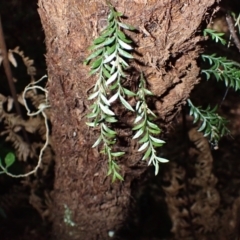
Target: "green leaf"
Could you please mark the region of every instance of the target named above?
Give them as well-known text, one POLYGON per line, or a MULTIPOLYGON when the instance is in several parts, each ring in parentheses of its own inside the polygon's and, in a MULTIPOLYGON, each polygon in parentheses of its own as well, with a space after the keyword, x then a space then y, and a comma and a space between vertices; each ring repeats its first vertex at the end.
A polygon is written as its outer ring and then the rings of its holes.
POLYGON ((103 43, 105 47, 106 46, 112 44, 114 40, 115 42, 116 38, 115 36, 114 36, 110 38, 106 38, 108 39, 103 43))
POLYGON ((114 26, 114 22, 109 26, 108 27, 108 28, 103 31, 101 35, 101 37, 106 37, 104 38, 111 36, 116 30, 116 26, 114 26))
POLYGON ((132 128, 132 130, 137 130, 143 127, 144 127, 145 123, 145 121, 142 121, 142 122, 132 128))
POLYGON ((132 97, 137 95, 133 92, 125 88, 123 88, 124 93, 128 96, 132 96, 132 97))
POLYGON ((97 127, 95 126, 99 125, 94 122, 86 122, 86 126, 87 125, 91 127, 97 127))
POLYGON ((114 46, 108 46, 106 47, 107 51, 106 53, 109 55, 111 55, 116 49, 116 45, 112 45, 114 46))
POLYGON ((92 148, 94 148, 100 144, 102 140, 102 137, 100 135, 99 137, 96 141, 92 146, 92 148))
POLYGON ((109 78, 110 78, 111 75, 110 74, 106 68, 104 67, 102 67, 102 72, 103 70, 104 77, 109 78))
POLYGON ((98 96, 99 92, 94 92, 96 93, 92 93, 89 97, 88 100, 91 100, 98 96))
POLYGON ((119 22, 118 21, 118 25, 123 28, 129 30, 134 30, 135 28, 129 25, 119 22))
POLYGON ((103 51, 103 49, 99 49, 97 50, 90 55, 86 60, 87 61, 88 61, 100 55, 103 51))
POLYGON ((164 158, 159 157, 155 158, 160 162, 165 163, 169 162, 169 160, 164 158))
POLYGON ((15 161, 15 157, 14 153, 10 152, 5 156, 4 162, 5 161, 6 168, 10 167, 15 161))
POLYGON ((157 162, 154 164, 155 168, 155 176, 158 174, 159 170, 159 164, 157 162))
POLYGON ((120 48, 118 48, 119 54, 127 58, 131 58, 129 59, 133 58, 133 56, 127 52, 123 50, 120 48))
POLYGON ((97 38, 93 41, 94 45, 96 45, 104 42, 106 39, 105 37, 101 37, 101 36, 97 38))
POLYGON ((114 157, 119 157, 124 155, 126 153, 124 152, 114 152, 116 153, 112 153, 110 154, 114 157))
POLYGON ((133 137, 133 139, 135 139, 141 136, 144 132, 145 131, 141 128, 142 129, 139 129, 133 137))
POLYGON ((163 146, 163 143, 156 142, 152 142, 152 146, 153 144, 154 148, 161 147, 163 146))
POLYGON ((100 97, 105 105, 110 106, 110 104, 105 95, 104 94, 100 94, 100 97))
POLYGON ((115 170, 112 181, 113 183, 116 179, 120 179, 118 180, 123 181, 124 180, 122 176, 116 171, 115 170))
POLYGON ((147 141, 149 141, 149 134, 150 133, 146 132, 143 138, 141 138, 138 142, 141 144, 147 141))
POLYGON ((138 150, 138 152, 145 150, 148 146, 149 144, 149 142, 145 142, 138 150))
POLYGON ((99 68, 95 68, 97 69, 94 69, 90 71, 90 75, 92 75, 99 71, 99 68))
POLYGON ((134 110, 128 102, 120 95, 119 94, 119 98, 121 102, 125 107, 126 108, 131 111, 134 112, 134 110))
POLYGON ((135 124, 141 120, 142 120, 144 116, 144 112, 143 112, 137 116, 134 122, 134 124, 135 124))
POLYGON ((126 35, 121 31, 117 30, 117 34, 120 39, 126 43, 131 43, 132 41, 126 38, 126 35))
POLYGON ((103 122, 102 126, 104 130, 108 133, 112 135, 116 135, 116 132, 111 129, 105 124, 103 122))
POLYGON ((104 64, 112 61, 116 56, 117 52, 116 51, 114 52, 110 55, 106 57, 106 58, 103 62, 104 64))
MULTIPOLYGON (((135 108, 138 113, 140 114, 142 111, 143 113, 142 108, 143 102, 142 101, 138 101, 135 108)), ((137 93, 137 95, 138 95, 138 94, 137 93)))
POLYGON ((125 68, 129 67, 129 65, 124 59, 119 56, 118 57, 119 63, 123 65, 124 69, 125 68))
POLYGON ((111 11, 109 15, 108 16, 108 21, 111 22, 114 18, 114 10, 112 8, 111 11))
POLYGON ((87 118, 93 118, 97 117, 98 113, 93 112, 89 114, 88 113, 87 118))
POLYGON ((118 75, 118 71, 117 71, 106 81, 106 85, 108 85, 115 81, 118 75))
POLYGON ((103 59, 102 58, 101 56, 100 58, 99 58, 92 63, 91 68, 94 69, 98 68, 101 64, 103 59))
POLYGON ((150 155, 152 151, 153 150, 149 147, 145 153, 142 159, 143 160, 147 160, 145 159, 149 158, 150 155))
POLYGON ((115 93, 109 100, 110 104, 111 103, 117 100, 118 96, 119 96, 119 92, 115 93))
POLYGON ((115 12, 115 14, 118 18, 119 17, 123 16, 123 13, 119 12, 115 12))
POLYGON ((113 117, 107 117, 104 119, 106 122, 113 123, 117 122, 117 119, 113 117))
POLYGON ((108 108, 109 107, 102 105, 100 102, 99 105, 101 109, 104 113, 108 115, 113 116, 116 114, 108 108))
POLYGON ((132 50, 133 48, 129 45, 122 41, 123 40, 118 39, 118 41, 121 47, 127 50, 132 50))
POLYGON ((164 144, 166 142, 164 141, 159 139, 152 136, 150 136, 150 138, 153 142, 161 144, 164 144))
POLYGON ((159 130, 159 127, 155 124, 149 121, 147 121, 147 125, 151 128, 154 129, 159 130))
POLYGON ((149 95, 153 96, 154 95, 150 90, 146 89, 144 89, 144 93, 147 95, 149 95))
POLYGON ((159 129, 155 129, 149 128, 148 131, 153 134, 160 134, 161 132, 161 130, 159 129))
POLYGON ((203 131, 205 129, 207 121, 206 123, 206 120, 203 120, 201 127, 197 130, 199 131, 203 131))

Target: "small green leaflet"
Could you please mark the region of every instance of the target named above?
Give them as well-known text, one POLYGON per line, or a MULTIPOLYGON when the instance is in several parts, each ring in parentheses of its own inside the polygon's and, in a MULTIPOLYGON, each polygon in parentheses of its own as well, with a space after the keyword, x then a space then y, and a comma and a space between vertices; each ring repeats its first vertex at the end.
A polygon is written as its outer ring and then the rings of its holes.
POLYGON ((4 162, 5 161, 6 168, 10 167, 15 161, 15 157, 14 153, 10 152, 5 156, 4 162))

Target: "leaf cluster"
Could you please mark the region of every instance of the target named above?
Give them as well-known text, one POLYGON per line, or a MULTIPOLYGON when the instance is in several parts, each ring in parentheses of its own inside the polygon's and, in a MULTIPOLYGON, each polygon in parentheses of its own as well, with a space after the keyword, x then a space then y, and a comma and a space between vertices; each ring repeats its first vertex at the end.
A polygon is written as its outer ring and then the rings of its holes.
POLYGON ((114 112, 111 108, 113 102, 119 100, 124 107, 129 110, 134 112, 134 110, 125 97, 133 97, 135 94, 122 85, 126 76, 124 70, 129 67, 127 60, 134 58, 130 52, 133 48, 130 44, 131 42, 122 30, 123 29, 131 30, 134 29, 130 26, 121 22, 119 18, 123 13, 116 12, 112 6, 110 6, 110 13, 108 17, 108 23, 106 29, 102 32, 98 38, 93 41, 93 45, 89 49, 94 52, 86 59, 85 64, 91 64, 91 69, 90 74, 97 74, 98 78, 95 86, 91 94, 88 99, 90 100, 94 100, 94 102, 91 106, 92 112, 87 117, 93 120, 86 124, 91 127, 100 127, 100 136, 93 145, 93 148, 103 143, 103 150, 102 152, 108 156, 109 166, 108 175, 112 174, 114 180, 118 179, 122 180, 122 176, 118 173, 119 167, 116 162, 115 159, 123 155, 125 152, 113 152, 112 148, 116 141, 116 133, 112 128, 112 124, 117 122, 117 120, 114 112))
POLYGON ((217 106, 215 106, 212 110, 209 105, 205 110, 200 107, 198 107, 194 106, 190 99, 188 99, 188 104, 190 108, 190 113, 189 113, 194 119, 194 123, 200 123, 200 127, 199 127, 198 131, 203 132, 204 136, 209 138, 210 143, 214 145, 218 145, 218 140, 219 142, 220 138, 230 133, 230 132, 226 126, 227 122, 227 120, 217 114, 217 106))
POLYGON ((152 120, 156 118, 155 114, 148 108, 145 96, 153 94, 146 88, 146 84, 142 74, 137 94, 126 88, 124 84, 126 76, 125 71, 129 66, 128 62, 133 59, 131 42, 122 30, 133 30, 134 28, 121 22, 119 18, 123 15, 110 6, 110 13, 108 17, 108 23, 106 29, 102 32, 98 38, 94 40, 93 44, 89 49, 94 52, 86 59, 85 64, 91 64, 91 69, 90 74, 96 74, 98 78, 93 90, 88 99, 95 101, 91 106, 92 112, 87 117, 92 120, 86 124, 91 127, 99 127, 100 131, 100 135, 93 145, 94 148, 101 144, 103 145, 102 151, 108 158, 108 171, 107 175, 112 175, 112 181, 115 181, 116 179, 123 180, 123 178, 119 173, 120 168, 115 160, 124 155, 124 152, 116 152, 113 150, 117 137, 116 131, 113 130, 112 124, 118 122, 111 105, 117 100, 128 110, 136 113, 135 127, 132 129, 137 131, 133 138, 140 138, 139 142, 142 146, 137 151, 145 151, 143 160, 148 159, 150 164, 155 165, 155 172, 157 175, 159 168, 159 162, 165 162, 169 161, 156 155, 156 148, 161 147, 165 142, 153 136, 160 134, 161 130, 152 120), (129 103, 127 98, 136 97, 138 100, 135 110, 129 103))
POLYGON ((209 35, 212 39, 212 40, 216 42, 216 43, 221 42, 221 44, 225 45, 226 44, 226 40, 221 37, 224 36, 224 33, 219 33, 215 30, 211 29, 204 29, 203 33, 205 37, 206 36, 209 35))
POLYGON ((207 80, 211 78, 210 77, 212 74, 216 79, 218 81, 224 81, 226 87, 231 87, 235 89, 235 91, 236 91, 240 89, 240 64, 231 60, 229 60, 225 57, 217 57, 215 53, 211 55, 202 55, 202 56, 203 61, 208 61, 211 66, 209 69, 204 69, 200 72, 205 73, 207 80))
POLYGON ((156 119, 156 115, 149 109, 147 104, 146 97, 149 95, 153 95, 152 92, 147 89, 145 80, 142 73, 140 80, 137 96, 138 100, 136 106, 136 113, 137 115, 134 124, 133 130, 137 132, 135 134, 132 139, 139 139, 139 144, 141 145, 137 151, 145 151, 144 155, 142 160, 148 160, 148 165, 153 164, 155 167, 155 175, 157 175, 159 170, 159 162, 164 163, 169 161, 156 155, 156 148, 161 147, 165 142, 154 135, 159 135, 161 132, 160 128, 153 121, 153 119, 156 119))

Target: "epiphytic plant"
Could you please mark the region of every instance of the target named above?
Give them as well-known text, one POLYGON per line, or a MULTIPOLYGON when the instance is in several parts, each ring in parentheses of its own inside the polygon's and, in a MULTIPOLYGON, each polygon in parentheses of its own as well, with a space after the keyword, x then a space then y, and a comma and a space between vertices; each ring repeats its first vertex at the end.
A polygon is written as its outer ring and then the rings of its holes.
MULTIPOLYGON (((201 125, 197 131, 201 131, 205 134, 203 135, 208 137, 210 142, 216 146, 221 137, 225 135, 230 134, 230 132, 226 126, 227 120, 217 114, 217 105, 212 110, 209 105, 205 110, 200 107, 195 107, 189 98, 188 100, 188 104, 190 108, 190 115, 192 115, 194 119, 194 123, 201 122, 201 125)), ((212 75, 218 81, 224 81, 226 87, 232 87, 236 91, 240 89, 240 63, 230 60, 225 57, 219 57, 215 54, 209 55, 204 54, 201 56, 204 61, 210 63, 210 68, 201 70, 201 73, 205 74, 207 81, 212 75)), ((210 35, 211 39, 216 42, 220 42, 224 45, 227 43, 223 37, 225 33, 218 33, 214 30, 208 29, 204 29, 204 36, 210 35)), ((234 14, 233 16, 236 22, 235 26, 239 26, 239 16, 236 18, 234 14)))
POLYGON ((116 12, 112 6, 110 6, 110 13, 108 17, 108 24, 106 28, 98 38, 94 40, 93 45, 89 48, 94 51, 86 60, 87 64, 91 59, 91 74, 97 74, 98 78, 92 94, 89 96, 89 100, 95 99, 95 101, 91 107, 92 111, 88 116, 93 121, 86 123, 91 127, 100 127, 100 135, 92 147, 97 147, 100 143, 103 143, 103 153, 107 155, 108 157, 109 166, 108 175, 113 174, 113 180, 118 179, 123 180, 121 176, 118 172, 119 167, 115 161, 116 158, 121 156, 125 153, 111 150, 116 142, 116 132, 111 127, 111 123, 117 122, 114 112, 110 109, 113 102, 119 99, 123 106, 129 110, 134 111, 130 104, 125 100, 126 96, 134 96, 135 94, 123 86, 123 82, 126 76, 123 70, 129 66, 125 59, 134 58, 129 52, 132 48, 129 44, 131 41, 127 39, 126 35, 123 33, 122 29, 126 29, 130 30, 133 28, 120 22, 119 18, 123 14, 116 12))
POLYGON ((201 125, 198 130, 203 132, 205 137, 208 137, 211 144, 212 144, 217 147, 219 141, 221 137, 230 133, 230 132, 226 126, 227 120, 216 113, 217 109, 217 106, 212 109, 208 106, 205 110, 200 107, 198 107, 194 106, 190 99, 188 99, 188 104, 190 108, 190 115, 192 115, 194 119, 194 123, 199 122, 201 122, 201 125))
POLYGON ((212 39, 213 40, 217 43, 218 41, 222 43, 221 44, 225 45, 226 44, 226 40, 223 38, 221 37, 224 36, 224 33, 219 33, 215 31, 217 30, 209 29, 204 29, 203 33, 204 35, 205 36, 210 35, 210 36, 212 39))
POLYGON ((91 106, 92 112, 87 117, 92 120, 86 124, 91 127, 98 127, 100 130, 100 135, 93 145, 93 148, 103 143, 103 148, 102 152, 108 156, 108 175, 112 175, 112 180, 124 180, 119 173, 119 167, 116 161, 117 158, 125 154, 125 152, 119 151, 114 151, 114 147, 117 138, 117 134, 113 127, 113 123, 118 122, 117 117, 112 109, 112 105, 117 99, 128 111, 136 112, 137 116, 135 123, 139 123, 132 129, 138 130, 134 137, 137 138, 143 135, 139 142, 144 144, 139 149, 139 151, 147 150, 143 158, 147 160, 150 156, 149 164, 154 164, 156 171, 156 175, 158 171, 158 162, 166 162, 167 160, 156 156, 155 147, 161 146, 164 142, 152 136, 154 134, 159 134, 160 130, 157 125, 151 122, 151 117, 154 118, 155 116, 151 110, 147 107, 145 96, 151 94, 145 87, 143 75, 140 80, 139 90, 136 94, 125 87, 126 75, 125 71, 129 66, 128 61, 134 57, 130 53, 133 49, 131 45, 131 40, 124 34, 123 29, 128 30, 133 30, 134 28, 121 22, 120 18, 123 13, 116 12, 113 7, 109 4, 110 12, 108 16, 108 23, 106 28, 97 39, 93 40, 93 45, 89 48, 94 52, 86 59, 85 64, 91 63, 91 69, 90 74, 97 74, 98 78, 93 90, 88 99, 95 101, 91 106), (138 97, 138 102, 136 106, 136 111, 129 103, 127 99, 131 97, 138 97))
POLYGON ((117 122, 117 120, 114 112, 110 109, 113 102, 118 99, 122 103, 124 107, 133 112, 134 110, 131 105, 126 100, 126 96, 134 96, 135 94, 123 86, 123 82, 126 76, 124 71, 129 65, 125 60, 134 57, 128 52, 132 50, 132 48, 129 44, 131 42, 123 32, 122 29, 132 30, 134 28, 120 22, 119 18, 122 14, 115 11, 113 7, 109 5, 110 9, 110 13, 108 17, 108 24, 106 28, 97 39, 95 39, 90 49, 94 51, 86 60, 86 64, 91 61, 91 74, 97 74, 98 78, 92 94, 87 98, 90 100, 94 99, 95 101, 91 107, 92 111, 87 117, 93 121, 86 123, 91 127, 100 127, 100 135, 96 142, 93 145, 94 148, 103 142, 103 153, 107 155, 109 164, 108 175, 113 174, 113 181, 116 179, 124 180, 118 172, 119 167, 114 159, 123 155, 125 152, 113 151, 113 147, 116 142, 116 131, 113 130, 111 124, 117 122))
POLYGON ((137 116, 134 122, 135 126, 134 126, 133 130, 137 130, 136 134, 134 135, 133 139, 140 138, 139 143, 142 146, 137 151, 141 151, 145 150, 145 153, 142 159, 143 160, 149 159, 148 164, 153 164, 155 167, 155 175, 157 175, 159 170, 159 162, 168 162, 168 160, 157 156, 156 148, 160 147, 166 142, 153 136, 161 134, 161 130, 152 120, 157 117, 149 108, 146 102, 146 97, 154 94, 146 88, 146 83, 142 73, 141 75, 138 92, 137 91, 137 96, 138 100, 136 106, 136 110, 137 116))
POLYGON ((208 60, 208 61, 211 66, 209 69, 203 69, 202 71, 206 76, 208 81, 211 75, 214 75, 217 81, 224 81, 226 86, 227 87, 231 87, 235 89, 235 91, 239 90, 240 88, 240 64, 234 61, 230 60, 229 60, 225 57, 218 57, 217 58, 215 54, 211 55, 202 55, 202 59, 205 61, 208 60))

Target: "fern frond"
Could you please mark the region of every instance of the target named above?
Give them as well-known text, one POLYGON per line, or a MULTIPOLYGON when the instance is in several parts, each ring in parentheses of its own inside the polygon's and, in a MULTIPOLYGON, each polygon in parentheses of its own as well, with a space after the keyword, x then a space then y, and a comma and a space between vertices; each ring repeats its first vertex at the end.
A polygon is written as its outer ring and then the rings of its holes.
POLYGON ((208 61, 211 66, 209 69, 203 69, 201 72, 206 75, 207 80, 209 80, 211 75, 215 77, 217 81, 224 81, 226 87, 231 87, 235 89, 235 91, 239 90, 240 88, 240 64, 234 61, 230 60, 229 60, 225 57, 216 57, 216 53, 211 55, 203 55, 201 56, 203 60, 204 61, 208 61))
POLYGON ((212 110, 209 105, 205 110, 200 107, 198 107, 194 106, 190 99, 188 99, 188 104, 190 108, 190 112, 189 115, 193 116, 194 120, 194 123, 200 123, 200 128, 199 126, 198 131, 203 132, 204 136, 209 138, 210 143, 211 143, 216 146, 217 146, 220 139, 222 137, 225 135, 230 134, 230 130, 226 127, 227 121, 226 119, 218 115, 216 111, 217 111, 217 106, 215 106, 212 110))

